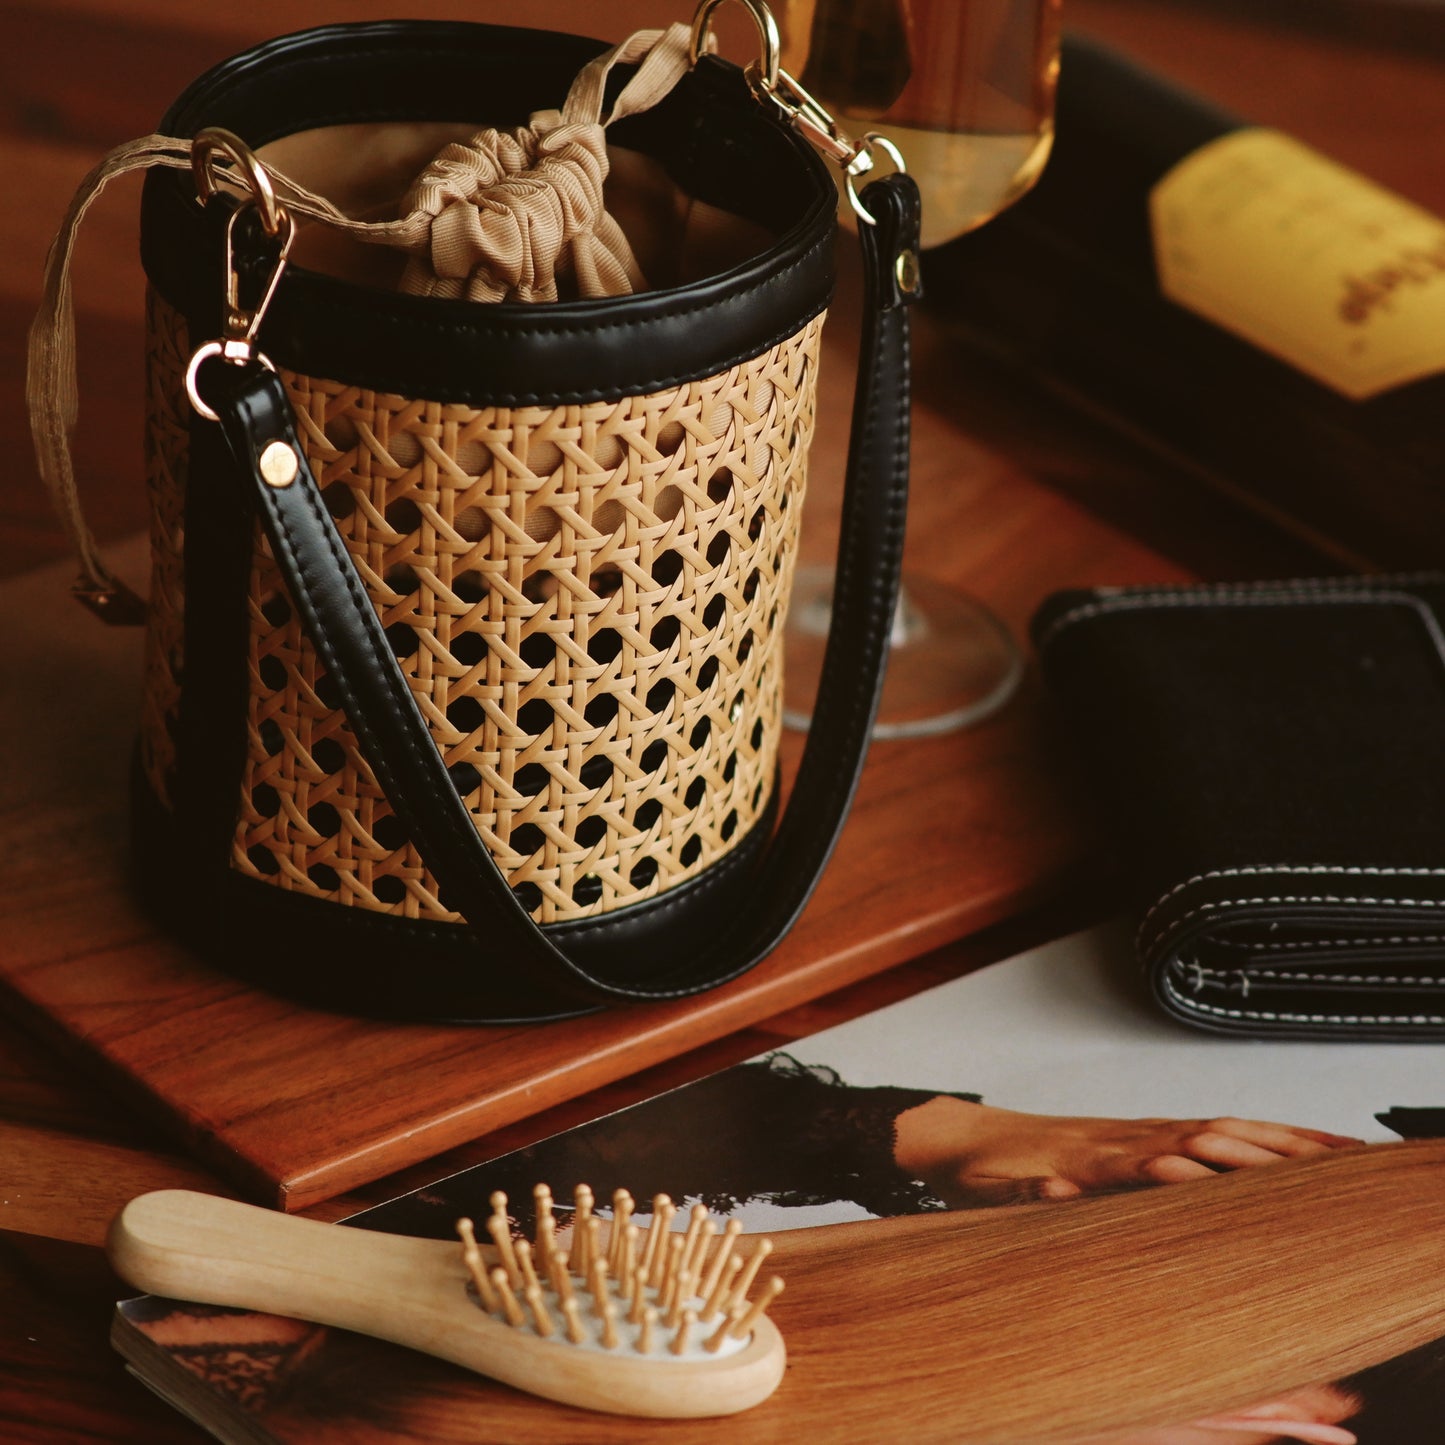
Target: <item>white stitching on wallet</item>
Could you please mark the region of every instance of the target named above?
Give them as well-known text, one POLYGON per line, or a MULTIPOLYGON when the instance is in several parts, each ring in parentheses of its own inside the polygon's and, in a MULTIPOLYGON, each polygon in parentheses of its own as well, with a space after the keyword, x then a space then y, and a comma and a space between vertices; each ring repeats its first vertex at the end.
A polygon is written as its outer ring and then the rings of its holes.
POLYGON ((1175 974, 1185 974, 1196 996, 1212 983, 1219 987, 1228 987, 1236 979, 1242 996, 1247 997, 1252 983, 1263 981, 1319 983, 1329 985, 1351 984, 1388 985, 1403 987, 1431 987, 1441 984, 1441 979, 1411 976, 1317 973, 1265 968, 1213 968, 1202 963, 1196 952, 1176 954, 1172 964, 1171 985, 1175 974))
POLYGON ((1216 1016, 1267 1022, 1313 1023, 1327 1025, 1394 1025, 1427 1026, 1445 1024, 1445 1015, 1388 1015, 1304 1014, 1261 1010, 1235 1009, 1202 1003, 1180 994, 1169 979, 1165 978, 1162 982, 1166 992, 1184 1011, 1211 1014, 1216 1016))
POLYGON ((1417 611, 1445 661, 1445 642, 1433 613, 1423 600, 1410 594, 1368 586, 1370 580, 1385 584, 1389 589, 1413 585, 1432 585, 1445 580, 1445 572, 1383 575, 1375 579, 1311 579, 1264 583, 1183 584, 1164 590, 1125 590, 1093 598, 1055 619, 1037 641, 1041 652, 1062 630, 1090 616, 1155 607, 1202 608, 1213 606, 1282 606, 1339 602, 1402 603, 1417 611))
MULTIPOLYGON (((1141 943, 1152 919, 1175 895, 1198 884, 1221 878, 1244 877, 1284 873, 1304 876, 1445 878, 1445 868, 1418 868, 1366 865, 1282 864, 1268 865, 1256 864, 1209 870, 1192 876, 1168 889, 1148 910, 1139 924, 1136 936, 1141 943)), ((1405 900, 1370 900, 1360 900, 1372 903, 1401 903, 1405 900)))
POLYGON ((1372 984, 1427 987, 1440 983, 1439 979, 1402 976, 1314 973, 1264 969, 1238 970, 1213 970, 1191 959, 1187 964, 1181 963, 1197 981, 1196 987, 1202 988, 1207 979, 1228 980, 1237 976, 1242 989, 1246 991, 1251 982, 1270 980, 1289 982, 1310 982, 1328 984, 1372 984))
POLYGON ((1268 953, 1311 950, 1397 947, 1427 944, 1445 944, 1445 934, 1413 934, 1408 936, 1398 935, 1383 937, 1353 938, 1320 938, 1280 941, 1210 938, 1210 947, 1217 950, 1257 953, 1268 953))
POLYGON ((1203 914, 1229 909, 1265 905, 1299 905, 1364 906, 1399 908, 1445 908, 1445 899, 1385 898, 1325 895, 1266 895, 1246 898, 1228 898, 1204 902, 1180 915, 1146 941, 1143 934, 1143 923, 1136 937, 1136 950, 1142 955, 1147 955, 1166 937, 1183 929, 1190 920, 1203 914))
POLYGON ((1281 894, 1205 901, 1173 920, 1171 927, 1178 928, 1199 914, 1217 911, 1224 908, 1285 904, 1410 907, 1445 908, 1445 899, 1381 898, 1341 895, 1296 895, 1281 894))

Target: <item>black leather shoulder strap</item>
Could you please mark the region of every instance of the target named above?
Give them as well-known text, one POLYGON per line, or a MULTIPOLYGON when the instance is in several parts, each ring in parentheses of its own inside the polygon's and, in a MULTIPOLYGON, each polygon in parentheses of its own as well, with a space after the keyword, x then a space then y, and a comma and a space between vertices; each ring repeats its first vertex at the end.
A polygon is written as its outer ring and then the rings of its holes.
POLYGON ((882 680, 901 567, 909 464, 909 301, 897 284, 898 257, 918 247, 918 190, 908 176, 892 175, 867 187, 862 199, 878 224, 859 228, 865 263, 865 328, 852 427, 831 629, 812 726, 788 807, 760 865, 753 910, 731 931, 680 963, 662 965, 646 982, 612 982, 579 968, 559 950, 518 901, 491 857, 449 775, 385 637, 377 614, 329 515, 297 438, 284 388, 274 373, 258 369, 215 404, 232 454, 247 480, 303 625, 336 689, 364 757, 450 906, 467 920, 482 947, 571 1002, 594 1003, 685 997, 744 973, 768 954, 803 910, 833 849, 861 773, 882 680), (265 479, 292 473, 283 453, 263 470, 261 457, 277 442, 294 454, 294 478, 280 486, 265 479))

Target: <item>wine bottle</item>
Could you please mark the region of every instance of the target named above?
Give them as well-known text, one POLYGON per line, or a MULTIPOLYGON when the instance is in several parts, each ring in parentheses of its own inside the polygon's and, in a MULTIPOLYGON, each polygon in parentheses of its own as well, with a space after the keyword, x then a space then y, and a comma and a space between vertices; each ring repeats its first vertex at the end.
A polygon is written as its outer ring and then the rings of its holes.
POLYGON ((1340 556, 1364 565, 1409 569, 1445 560, 1445 223, 1277 132, 1258 129, 1094 43, 1069 35, 1063 46, 1054 155, 1034 190, 988 226, 924 256, 925 294, 958 338, 1049 391, 1168 453, 1340 556))

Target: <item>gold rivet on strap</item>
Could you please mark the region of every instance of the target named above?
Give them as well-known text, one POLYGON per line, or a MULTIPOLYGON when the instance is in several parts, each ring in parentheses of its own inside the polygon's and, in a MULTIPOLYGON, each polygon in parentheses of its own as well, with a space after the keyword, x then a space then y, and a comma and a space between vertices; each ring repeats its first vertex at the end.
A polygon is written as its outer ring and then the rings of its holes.
POLYGON ((907 295, 913 295, 918 291, 921 277, 919 259, 915 251, 910 248, 902 251, 897 258, 895 265, 895 277, 900 290, 907 295))
POLYGON ((287 487, 294 481, 299 471, 299 464, 294 449, 284 441, 276 440, 268 444, 259 458, 259 472, 268 485, 278 489, 287 487))

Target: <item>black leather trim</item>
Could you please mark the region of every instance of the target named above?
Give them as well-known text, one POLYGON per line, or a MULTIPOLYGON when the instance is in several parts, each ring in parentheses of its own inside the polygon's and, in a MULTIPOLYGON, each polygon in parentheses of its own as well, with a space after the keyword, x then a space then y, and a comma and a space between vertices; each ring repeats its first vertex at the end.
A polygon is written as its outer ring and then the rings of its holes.
MULTIPOLYGON (((285 274, 261 332, 261 346, 279 366, 373 389, 474 405, 571 404, 643 393, 716 373, 768 350, 826 307, 832 292, 836 192, 822 160, 753 98, 737 69, 709 57, 656 108, 613 127, 615 142, 655 156, 693 196, 759 222, 778 238, 776 245, 746 263, 706 280, 628 298, 625 313, 610 299, 536 305, 469 303, 399 295, 349 284, 294 266, 285 274)), ((193 85, 161 122, 167 133, 190 134, 206 124, 225 124, 253 145, 312 126, 378 119, 453 119, 515 125, 540 105, 560 102, 575 71, 602 47, 600 43, 547 33, 443 22, 384 23, 316 29, 266 43, 221 65, 193 85)), ((141 253, 148 276, 166 301, 192 319, 214 303, 225 210, 198 208, 189 175, 154 170, 145 183, 141 253)))
MULTIPOLYGON (((537 985, 503 953, 488 951, 466 925, 400 918, 293 893, 242 875, 189 846, 189 832, 156 800, 137 761, 132 773, 132 871, 138 891, 152 914, 205 958, 236 976, 311 1007, 390 1019, 455 1023, 535 1022, 597 1011, 597 1004, 566 1006, 552 990, 537 985)), ((697 939, 721 932, 744 910, 755 885, 757 865, 775 825, 779 797, 776 787, 758 822, 730 853, 699 876, 649 900, 601 916, 548 926, 546 931, 592 971, 623 978, 643 960, 695 952, 697 939)))

